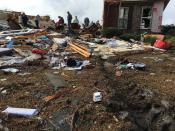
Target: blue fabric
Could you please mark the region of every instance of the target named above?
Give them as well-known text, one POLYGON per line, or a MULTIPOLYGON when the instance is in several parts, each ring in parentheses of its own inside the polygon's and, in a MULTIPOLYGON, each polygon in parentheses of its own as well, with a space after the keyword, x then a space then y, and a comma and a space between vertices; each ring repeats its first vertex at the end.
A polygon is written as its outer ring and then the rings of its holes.
POLYGON ((48 41, 50 39, 46 36, 41 36, 43 37, 38 38, 44 41, 48 41))
POLYGON ((11 41, 7 43, 6 48, 13 48, 14 41, 11 41))

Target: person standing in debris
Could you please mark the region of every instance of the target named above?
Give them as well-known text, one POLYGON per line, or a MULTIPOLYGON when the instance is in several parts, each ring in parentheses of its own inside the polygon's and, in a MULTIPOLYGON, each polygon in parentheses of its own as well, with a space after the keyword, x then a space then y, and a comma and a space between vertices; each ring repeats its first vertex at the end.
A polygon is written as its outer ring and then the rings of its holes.
POLYGON ((100 20, 96 21, 96 26, 100 29, 103 27, 101 26, 99 21, 100 20))
POLYGON ((75 18, 73 21, 73 23, 79 24, 79 21, 76 15, 75 18))
POLYGON ((60 16, 58 16, 58 20, 59 19, 57 23, 56 21, 56 30, 58 31, 62 30, 60 31, 64 30, 64 18, 60 16))
POLYGON ((38 14, 35 18, 35 20, 36 28, 39 29, 40 28, 39 24, 40 26, 40 22, 41 18, 38 14))
POLYGON ((60 16, 58 16, 59 19, 57 23, 56 21, 56 30, 64 30, 64 18, 60 16))
POLYGON ((80 28, 79 21, 76 15, 74 21, 73 19, 72 28, 74 30, 79 30, 80 28))
POLYGON ((28 27, 28 20, 29 20, 26 14, 24 12, 22 15, 22 20, 24 27, 28 27))
POLYGON ((96 28, 97 26, 95 34, 96 35, 98 36, 101 35, 102 26, 100 25, 100 21, 98 21, 100 20, 96 21, 96 28))
POLYGON ((68 13, 67 19, 68 23, 68 27, 69 33, 71 32, 71 28, 72 16, 68 10, 67 15, 68 13))
POLYGON ((18 17, 18 21, 21 28, 23 28, 23 23, 22 16, 22 12, 18 17))
POLYGON ((90 21, 88 17, 87 16, 84 20, 84 26, 85 28, 89 26, 90 21))
POLYGON ((58 16, 59 19, 57 23, 55 24, 58 26, 63 26, 64 24, 64 18, 60 16, 58 16))

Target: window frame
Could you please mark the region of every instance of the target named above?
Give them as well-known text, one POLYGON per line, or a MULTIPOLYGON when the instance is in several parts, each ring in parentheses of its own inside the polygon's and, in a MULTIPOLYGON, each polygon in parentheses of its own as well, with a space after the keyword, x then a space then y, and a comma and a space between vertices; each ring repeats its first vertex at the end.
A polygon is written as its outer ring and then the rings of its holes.
POLYGON ((150 6, 142 6, 141 9, 142 9, 141 12, 140 25, 140 29, 151 29, 152 23, 152 19, 153 13, 152 15, 153 10, 152 12, 152 7, 150 6), (142 17, 143 15, 143 10, 147 8, 150 8, 151 14, 151 16, 146 17, 142 17), (150 27, 146 28, 142 25, 142 23, 143 19, 149 19, 150 21, 150 27))
MULTIPOLYGON (((121 29, 128 29, 128 24, 129 16, 129 12, 130 8, 128 7, 123 7, 125 6, 121 7, 120 6, 120 11, 118 17, 118 28, 121 29), (121 11, 121 9, 127 9, 128 10, 128 14, 127 19, 123 17, 124 18, 120 18, 121 13, 120 15, 121 11), (126 27, 124 27, 120 26, 120 20, 126 20, 127 22, 127 23, 126 27)), ((124 14, 123 15, 124 17, 124 14)))

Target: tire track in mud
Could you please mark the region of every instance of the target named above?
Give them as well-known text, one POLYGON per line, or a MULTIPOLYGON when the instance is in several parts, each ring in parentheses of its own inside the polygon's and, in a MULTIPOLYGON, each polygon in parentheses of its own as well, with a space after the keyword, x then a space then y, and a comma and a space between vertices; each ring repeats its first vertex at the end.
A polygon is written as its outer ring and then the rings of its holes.
MULTIPOLYGON (((156 96, 157 94, 148 89, 143 85, 138 84, 137 81, 133 81, 133 80, 126 76, 123 76, 117 79, 115 75, 114 64, 106 61, 100 60, 99 59, 101 67, 101 72, 103 72, 104 76, 107 80, 108 90, 112 93, 107 101, 107 108, 109 112, 113 112, 114 114, 119 115, 121 111, 125 111, 128 112, 128 116, 126 120, 125 119, 126 123, 128 121, 132 123, 132 126, 128 126, 124 125, 121 127, 121 131, 127 130, 138 131, 174 131, 175 127, 175 123, 174 119, 175 117, 175 113, 174 115, 175 108, 174 104, 172 105, 167 101, 162 102, 162 100, 157 100, 156 96)), ((123 59, 119 58, 118 61, 125 61, 125 59, 123 59)))

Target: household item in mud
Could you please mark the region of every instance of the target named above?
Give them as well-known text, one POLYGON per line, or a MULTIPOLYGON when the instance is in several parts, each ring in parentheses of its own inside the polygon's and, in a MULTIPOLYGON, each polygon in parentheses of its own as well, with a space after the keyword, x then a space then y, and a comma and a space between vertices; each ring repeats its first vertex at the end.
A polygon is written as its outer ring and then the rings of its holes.
POLYGON ((167 49, 171 47, 171 44, 160 40, 156 40, 155 44, 154 42, 154 47, 161 49, 167 49))
POLYGON ((129 63, 128 65, 127 63, 127 68, 140 70, 144 70, 146 67, 147 66, 143 63, 129 63))
POLYGON ((135 69, 142 70, 146 68, 146 65, 143 63, 137 63, 135 64, 134 65, 135 69))
POLYGON ((82 65, 82 62, 81 61, 75 60, 71 58, 70 57, 67 61, 67 66, 70 67, 78 67, 82 65))
POLYGON ((102 93, 100 92, 95 92, 93 95, 93 100, 94 102, 98 102, 102 101, 102 93))

